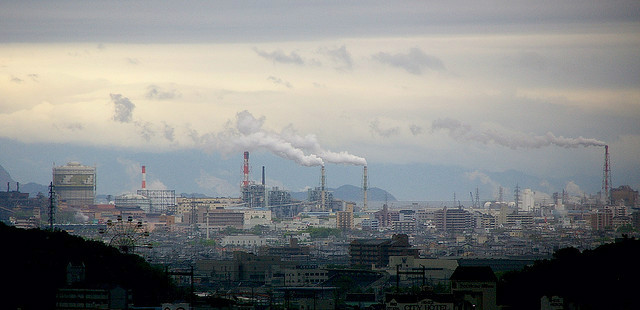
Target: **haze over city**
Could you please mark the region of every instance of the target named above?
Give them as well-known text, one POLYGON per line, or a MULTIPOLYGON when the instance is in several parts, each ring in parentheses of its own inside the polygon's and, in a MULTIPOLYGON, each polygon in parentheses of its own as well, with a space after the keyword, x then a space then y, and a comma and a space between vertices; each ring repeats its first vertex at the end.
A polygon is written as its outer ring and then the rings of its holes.
POLYGON ((103 194, 119 194, 140 188, 140 165, 147 165, 149 187, 218 196, 239 196, 243 151, 251 151, 252 179, 258 180, 260 167, 266 165, 267 185, 295 191, 319 185, 321 163, 326 165, 328 187, 349 184, 362 187, 362 166, 368 164, 370 185, 387 190, 401 200, 450 200, 455 192, 462 198, 479 186, 483 200, 493 198, 501 185, 509 195, 517 184, 547 195, 566 189, 574 194, 599 192, 602 180, 605 144, 610 146, 613 184, 640 188, 640 21, 640 4, 636 1, 508 1, 488 5, 474 1, 449 1, 445 3, 404 2, 398 5, 383 1, 345 3, 338 1, 299 3, 280 2, 143 2, 127 3, 90 1, 21 1, 0 4, 0 163, 18 182, 50 183, 52 166, 74 161, 97 166, 97 192, 103 194))

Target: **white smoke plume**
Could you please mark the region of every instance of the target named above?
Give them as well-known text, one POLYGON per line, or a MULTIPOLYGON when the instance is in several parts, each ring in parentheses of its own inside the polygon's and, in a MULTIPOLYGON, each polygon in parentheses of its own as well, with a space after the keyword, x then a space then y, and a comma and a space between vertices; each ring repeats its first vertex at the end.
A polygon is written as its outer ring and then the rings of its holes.
POLYGON ((263 128, 265 117, 256 118, 247 110, 237 113, 235 123, 229 122, 226 130, 214 136, 209 136, 209 142, 219 150, 225 150, 229 152, 236 152, 246 150, 265 149, 280 157, 292 160, 301 165, 306 166, 319 166, 324 165, 325 161, 331 163, 339 163, 359 165, 366 165, 365 159, 345 152, 332 152, 321 148, 315 136, 311 135, 301 136, 297 134, 290 128, 286 128, 280 133, 269 131, 263 128))
POLYGON ((345 151, 335 152, 322 148, 315 135, 310 135, 302 136, 298 135, 292 127, 289 126, 281 131, 281 136, 292 143, 296 147, 305 150, 318 156, 328 163, 341 164, 347 164, 361 166, 366 166, 367 164, 366 159, 349 153, 345 151))
POLYGON ((581 136, 577 138, 569 138, 561 136, 557 136, 550 132, 543 135, 536 136, 522 133, 505 133, 490 129, 479 131, 475 130, 470 126, 454 119, 446 118, 444 119, 438 119, 432 122, 431 133, 443 129, 449 131, 449 135, 455 139, 460 140, 477 141, 486 144, 493 143, 514 149, 521 148, 539 148, 553 145, 568 148, 596 146, 606 146, 605 142, 590 138, 585 138, 581 136))
POLYGON ((577 185, 574 181, 570 181, 566 184, 565 188, 565 192, 566 192, 571 195, 580 196, 584 195, 585 194, 583 190, 581 189, 579 185, 577 185))
POLYGON ((497 195, 499 190, 500 184, 492 179, 491 178, 491 177, 477 170, 476 170, 472 172, 466 172, 465 175, 469 180, 473 181, 477 179, 483 184, 486 184, 491 186, 493 195, 497 195))

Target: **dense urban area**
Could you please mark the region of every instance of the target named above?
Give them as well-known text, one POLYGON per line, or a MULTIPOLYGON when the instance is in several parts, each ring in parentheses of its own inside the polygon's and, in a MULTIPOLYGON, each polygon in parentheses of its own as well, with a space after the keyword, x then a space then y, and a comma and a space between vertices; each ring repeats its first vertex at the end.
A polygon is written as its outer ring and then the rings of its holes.
MULTIPOLYGON (((249 180, 248 156, 245 152, 245 174, 240 186, 241 197, 177 196, 174 190, 147 189, 145 181, 145 166, 141 167, 141 186, 138 192, 114 196, 96 196, 96 168, 75 162, 54 167, 49 191, 34 196, 20 191, 20 184, 7 183, 7 190, 0 192, 1 221, 20 230, 32 230, 81 238, 114 249, 121 255, 139 258, 133 264, 147 264, 171 284, 157 290, 154 298, 141 298, 152 293, 135 288, 132 280, 95 277, 96 271, 108 259, 102 254, 102 262, 80 255, 46 268, 60 268, 54 274, 61 279, 52 282, 49 306, 56 309, 524 309, 585 309, 599 305, 609 308, 634 309, 629 297, 616 299, 603 293, 608 289, 620 294, 638 268, 627 269, 629 257, 604 275, 588 268, 603 268, 616 250, 638 253, 636 238, 640 229, 640 214, 637 191, 626 185, 611 188, 609 183, 596 195, 572 196, 565 192, 554 193, 551 200, 535 201, 533 190, 516 186, 512 194, 500 189, 497 198, 481 201, 477 189, 472 189, 467 198, 438 204, 367 200, 367 167, 363 172, 363 183, 356 202, 335 197, 324 185, 324 167, 321 174, 321 186, 309 189, 305 199, 295 199, 289 191, 267 186, 263 182, 249 180), (588 265, 597 256, 603 266, 588 265), (582 285, 591 288, 575 293, 582 285), (589 294, 595 284, 598 294, 589 294), (612 281, 606 284, 592 281, 612 281)), ((59 251, 78 252, 64 247, 77 241, 59 242, 59 249, 45 246, 36 254, 46 256, 59 251)), ((29 301, 14 301, 13 306, 29 309, 29 301)))

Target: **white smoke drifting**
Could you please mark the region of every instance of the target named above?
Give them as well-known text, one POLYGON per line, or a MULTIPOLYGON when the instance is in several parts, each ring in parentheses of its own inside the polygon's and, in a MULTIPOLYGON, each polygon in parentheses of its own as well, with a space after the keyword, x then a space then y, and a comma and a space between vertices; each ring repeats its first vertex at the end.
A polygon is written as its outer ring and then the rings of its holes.
POLYGON ((347 164, 361 166, 366 166, 367 164, 366 159, 349 153, 345 151, 339 152, 333 152, 322 148, 319 143, 316 136, 312 135, 301 136, 296 133, 294 129, 289 126, 283 130, 280 134, 283 138, 292 143, 296 147, 305 150, 322 158, 324 162, 338 164, 347 164))
POLYGON ((216 135, 210 142, 219 150, 225 150, 231 152, 235 152, 247 150, 263 149, 267 150, 280 157, 292 160, 301 165, 306 166, 319 166, 324 165, 325 161, 331 163, 335 163, 359 165, 366 165, 366 159, 344 152, 332 152, 321 148, 315 136, 311 135, 301 136, 297 134, 290 128, 285 128, 282 133, 278 133, 266 130, 262 127, 265 121, 264 117, 256 118, 247 110, 237 113, 235 123, 231 122, 228 125, 226 130, 216 135))
POLYGON ((493 143, 514 149, 519 148, 539 148, 553 145, 568 148, 596 146, 606 146, 605 142, 594 139, 581 137, 575 138, 569 138, 561 136, 557 136, 550 132, 548 132, 544 135, 537 136, 520 133, 504 133, 489 129, 482 131, 477 131, 455 119, 446 118, 433 121, 431 131, 432 132, 443 129, 449 131, 449 135, 455 139, 460 140, 476 141, 486 144, 493 143))

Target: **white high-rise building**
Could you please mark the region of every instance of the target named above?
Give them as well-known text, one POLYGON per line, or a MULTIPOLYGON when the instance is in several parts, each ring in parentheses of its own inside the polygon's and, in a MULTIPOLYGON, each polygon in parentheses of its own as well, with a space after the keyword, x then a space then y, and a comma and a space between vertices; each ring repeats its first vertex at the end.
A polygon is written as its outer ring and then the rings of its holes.
POLYGON ((535 192, 528 188, 523 190, 522 197, 522 210, 526 212, 529 212, 533 210, 535 201, 534 198, 535 192))

